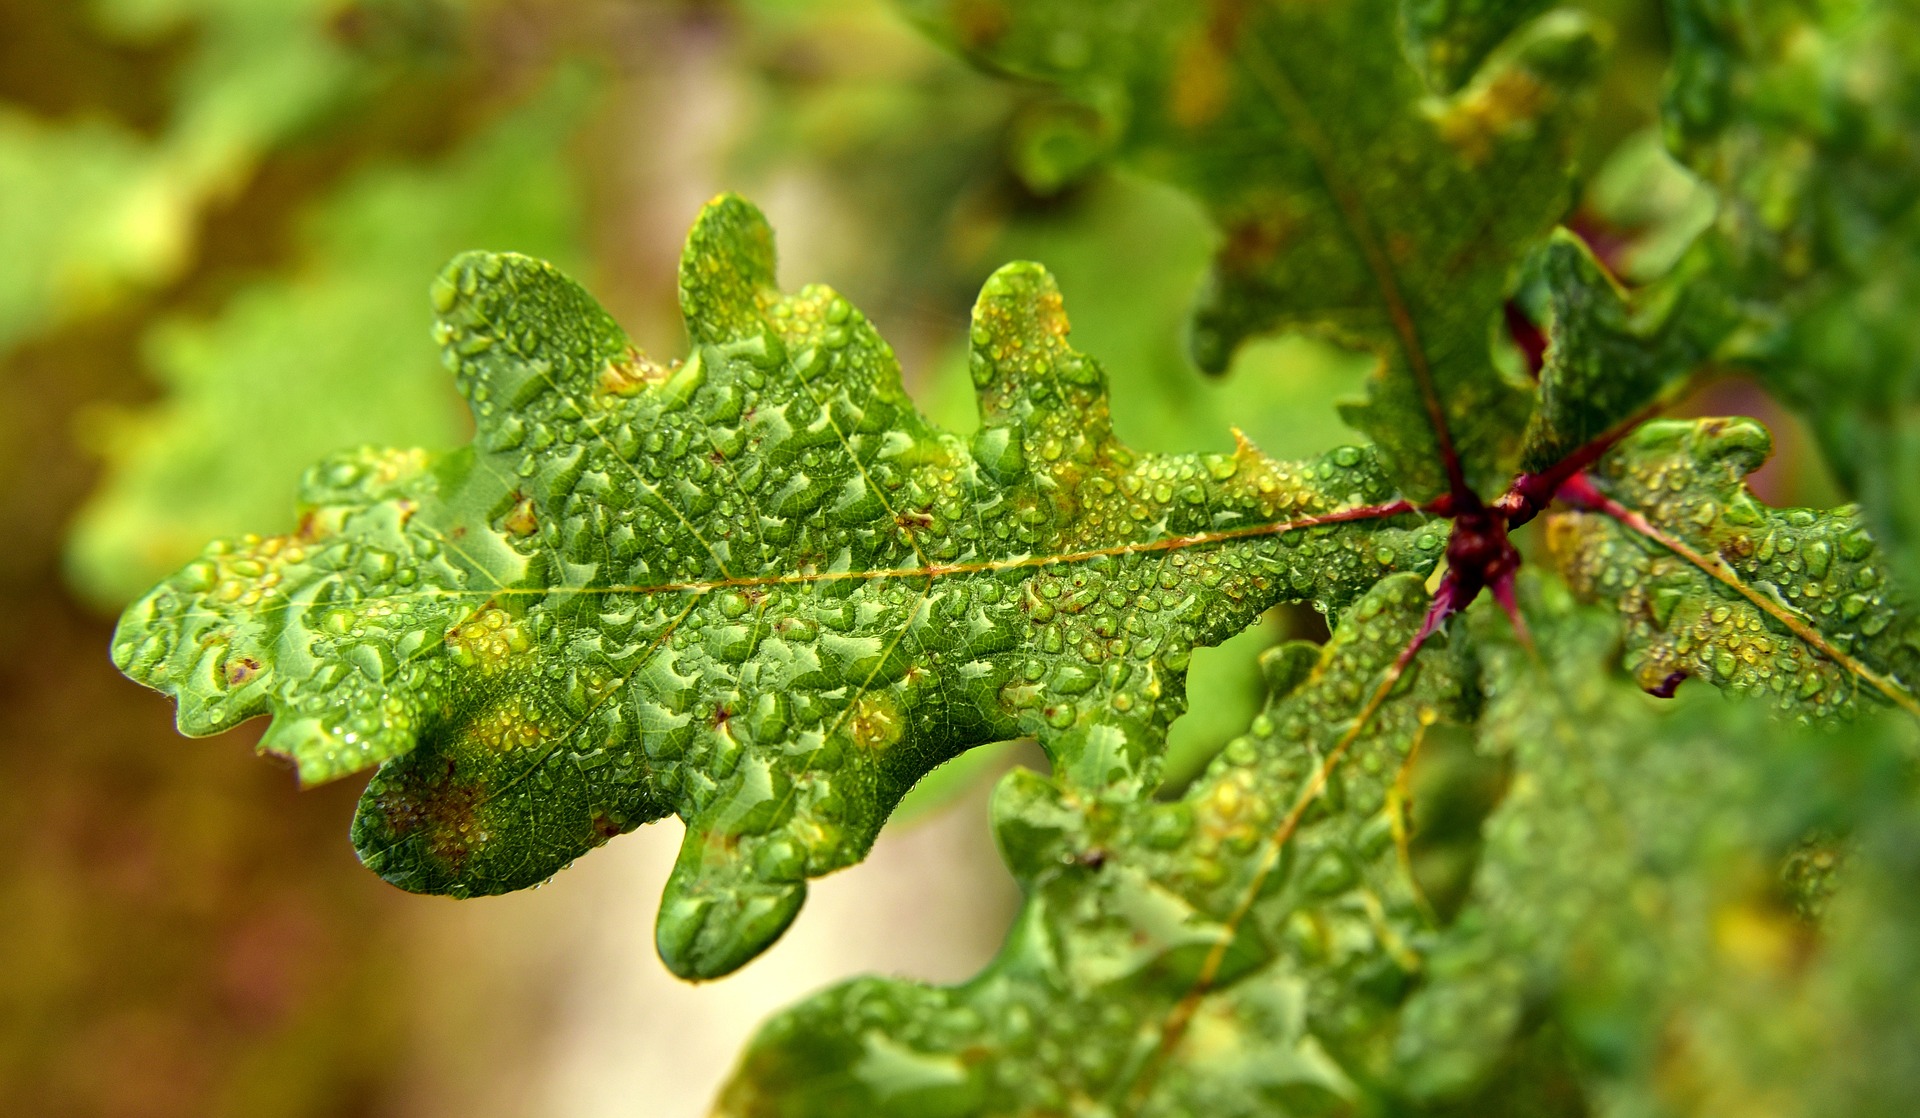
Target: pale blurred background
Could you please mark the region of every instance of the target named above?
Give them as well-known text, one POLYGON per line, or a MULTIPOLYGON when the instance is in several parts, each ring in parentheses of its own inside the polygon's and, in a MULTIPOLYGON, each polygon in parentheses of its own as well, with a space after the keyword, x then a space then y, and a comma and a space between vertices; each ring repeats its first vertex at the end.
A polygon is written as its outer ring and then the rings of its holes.
MULTIPOLYGON (((554 259, 595 291, 650 354, 680 353, 673 283, 681 236, 706 197, 735 189, 767 209, 780 236, 783 283, 830 282, 867 311, 900 353, 911 389, 935 418, 965 431, 974 421, 958 350, 974 290, 1005 259, 1038 258, 1059 274, 1079 345, 1107 363, 1121 436, 1149 450, 1227 449, 1231 423, 1276 456, 1318 452, 1345 439, 1330 402, 1356 388, 1366 364, 1299 338, 1255 345, 1224 381, 1203 381, 1185 361, 1181 321, 1212 241, 1201 214, 1168 189, 1096 167, 1099 140, 1076 109, 963 67, 871 0, 0 0, 0 847, 0 1115, 154 1116, 699 1116, 751 1030, 770 1012, 827 983, 867 971, 958 981, 991 957, 1018 901, 986 828, 991 775, 1038 755, 1018 746, 981 751, 916 798, 863 865, 821 881, 787 938, 736 976, 699 988, 673 981, 652 953, 653 908, 680 837, 675 821, 615 841, 537 891, 465 903, 400 894, 358 866, 345 836, 359 780, 298 792, 289 773, 250 754, 257 726, 206 742, 178 738, 166 702, 117 676, 105 652, 117 609, 218 535, 288 528, 298 473, 322 453, 359 442, 452 446, 468 428, 429 338, 428 280, 459 249, 515 249, 554 259)), ((1318 622, 1295 611, 1196 661, 1197 712, 1175 726, 1174 781, 1191 774, 1251 713, 1254 652, 1318 622)), ((1658 82, 1624 65, 1599 142, 1604 153, 1645 143, 1658 82)), ((1646 4, 1610 3, 1628 60, 1659 38, 1646 4)), ((1712 410, 1758 407, 1736 384, 1712 410)))

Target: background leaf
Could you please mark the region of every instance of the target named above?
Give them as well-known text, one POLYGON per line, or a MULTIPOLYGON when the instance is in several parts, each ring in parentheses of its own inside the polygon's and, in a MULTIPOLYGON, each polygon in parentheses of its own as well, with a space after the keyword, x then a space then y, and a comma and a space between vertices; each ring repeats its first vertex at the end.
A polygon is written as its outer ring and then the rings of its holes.
POLYGON ((1224 240, 1194 319, 1194 352, 1201 366, 1218 372, 1250 336, 1286 329, 1319 331, 1371 352, 1382 364, 1367 405, 1345 415, 1380 446, 1390 468, 1412 497, 1432 497, 1448 483, 1434 418, 1444 416, 1472 482, 1481 489, 1505 478, 1528 395, 1495 372, 1488 347, 1513 268, 1567 207, 1571 142, 1597 49, 1585 25, 1570 18, 1545 21, 1523 35, 1458 94, 1434 105, 1395 33, 1397 6, 1384 0, 1276 8, 1203 9, 1180 5, 1114 6, 1054 0, 1012 8, 909 4, 941 34, 990 66, 1056 84, 1111 117, 1127 158, 1191 192, 1205 204, 1224 240))
POLYGON ((1841 483, 1857 498, 1913 590, 1915 540, 1920 538, 1920 445, 1910 421, 1920 400, 1920 336, 1908 311, 1920 291, 1915 262, 1920 235, 1920 49, 1906 32, 1917 12, 1903 0, 1839 6, 1772 5, 1758 8, 1677 0, 1671 6, 1677 46, 1665 109, 1669 142, 1684 161, 1721 193, 1722 204, 1705 251, 1713 256, 1727 290, 1746 304, 1748 323, 1727 348, 1809 419, 1841 483))
POLYGON ((292 483, 311 461, 360 441, 441 447, 459 440, 466 425, 459 404, 424 343, 431 322, 419 280, 457 252, 477 245, 567 259, 579 253, 579 189, 566 172, 566 150, 590 102, 585 75, 576 73, 437 164, 372 168, 346 186, 311 223, 304 263, 287 279, 253 286, 214 322, 177 321, 161 326, 151 348, 172 393, 160 408, 108 418, 111 428, 98 436, 111 451, 110 476, 81 515, 69 548, 74 577, 100 603, 125 602, 197 552, 206 539, 249 531, 291 530, 292 483))

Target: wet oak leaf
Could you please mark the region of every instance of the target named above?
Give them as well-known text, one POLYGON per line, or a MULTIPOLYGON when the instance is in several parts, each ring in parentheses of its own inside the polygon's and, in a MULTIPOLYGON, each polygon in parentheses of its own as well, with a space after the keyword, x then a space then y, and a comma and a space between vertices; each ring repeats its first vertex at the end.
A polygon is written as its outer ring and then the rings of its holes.
POLYGON ((1484 494, 1507 482, 1531 402, 1531 386, 1512 383, 1494 368, 1490 342, 1514 271, 1569 205, 1570 162, 1599 48, 1584 21, 1563 12, 1520 29, 1458 92, 1436 96, 1406 57, 1395 0, 1346 0, 1293 4, 1098 3, 1091 0, 1041 0, 1017 4, 907 0, 907 9, 988 67, 1050 83, 1110 116, 1124 158, 1198 197, 1224 237, 1193 319, 1193 348, 1202 367, 1222 371, 1245 339, 1285 329, 1319 332, 1379 356, 1367 401, 1346 410, 1347 420, 1374 440, 1395 479, 1417 500, 1446 491, 1450 480, 1436 415, 1445 419, 1469 484, 1484 494))
POLYGON ((1841 5, 1730 5, 1704 0, 1678 0, 1670 5, 1675 51, 1663 113, 1669 145, 1720 196, 1716 219, 1697 249, 1714 271, 1713 279, 1746 313, 1724 350, 1809 420, 1831 469, 1862 507, 1910 593, 1920 593, 1920 402, 1920 244, 1920 38, 1911 33, 1920 12, 1910 0, 1883 0, 1841 5))
POLYGON ((1471 76, 1491 52, 1521 24, 1552 6, 1545 0, 1402 0, 1401 13, 1410 50, 1431 84, 1439 92, 1452 92, 1471 76))
POLYGON ((1427 734, 1470 713, 1471 659, 1431 647, 1344 747, 1354 716, 1420 625, 1430 598, 1414 576, 1386 579, 1350 609, 1324 647, 1298 642, 1271 649, 1262 663, 1271 690, 1265 708, 1178 802, 1097 798, 1021 769, 1002 780, 992 809, 1000 845, 1027 898, 1003 951, 978 977, 953 988, 866 977, 824 992, 773 1019, 753 1042, 715 1110, 728 1118, 769 1116, 1108 1113, 1230 1116, 1365 1109, 1390 1069, 1396 1011, 1420 967, 1418 946, 1433 922, 1404 866, 1405 764, 1427 734), (1336 750, 1344 759, 1319 796, 1311 794, 1316 776, 1336 750), (1297 797, 1312 804, 1289 823, 1297 797))
POLYGON ((1557 229, 1532 266, 1533 275, 1546 291, 1548 344, 1541 371, 1538 403, 1526 429, 1520 465, 1526 473, 1548 472, 1669 399, 1711 353, 1735 320, 1732 310, 1714 303, 1714 292, 1688 283, 1689 275, 1636 293, 1623 289, 1576 234, 1557 229))
POLYGON ((970 438, 931 427, 905 397, 895 356, 862 315, 824 286, 785 296, 774 287, 772 235, 756 209, 728 196, 706 207, 689 237, 680 279, 690 354, 668 365, 643 357, 585 291, 529 257, 469 253, 434 284, 446 360, 476 419, 475 445, 446 455, 370 450, 338 457, 309 475, 297 533, 222 543, 127 610, 114 645, 124 671, 177 697, 183 731, 213 733, 259 713, 276 716, 261 748, 291 757, 309 781, 379 764, 352 828, 366 864, 405 889, 468 895, 530 887, 613 835, 675 812, 688 832, 659 913, 658 946, 670 967, 689 978, 723 975, 762 951, 796 915, 808 879, 859 860, 898 798, 925 772, 970 746, 1032 734, 1074 794, 1129 796, 1151 787, 1193 646, 1224 641, 1282 600, 1340 609, 1387 574, 1430 571, 1445 542, 1439 523, 1369 511, 1394 493, 1371 453, 1348 447, 1311 462, 1277 463, 1244 442, 1231 454, 1137 455, 1112 437, 1100 366, 1070 348, 1060 294, 1039 266, 1010 264, 989 280, 974 311, 972 371, 982 423, 970 438))
MULTIPOLYGON (((1673 707, 1640 701, 1606 667, 1616 637, 1609 617, 1571 607, 1566 594, 1537 579, 1534 615, 1541 656, 1480 625, 1483 707, 1477 746, 1511 771, 1506 797, 1488 819, 1472 897, 1453 925, 1429 941, 1422 987, 1406 1004, 1397 1041, 1398 1080, 1417 1101, 1442 1099, 1484 1079, 1519 1034, 1549 1020, 1584 1071, 1586 1091, 1627 1113, 1747 1113, 1759 1086, 1778 1113, 1824 1113, 1835 1100, 1903 1081, 1905 1072, 1863 1077, 1849 1046, 1911 1036, 1911 1020, 1893 1025, 1886 1040, 1868 1040, 1873 1027, 1835 988, 1876 972, 1896 990, 1912 990, 1912 947, 1891 939, 1869 948, 1847 927, 1824 947, 1819 925, 1798 914, 1786 878, 1811 833, 1875 836, 1890 815, 1909 833, 1913 816, 1912 721, 1899 712, 1837 728, 1782 725, 1761 702, 1727 702, 1704 690, 1686 693, 1673 707)), ((1891 1114, 1900 1108, 1868 1107, 1845 1112, 1891 1114)), ((1883 899, 1869 919, 1885 920, 1883 899)))
POLYGON ((1763 426, 1746 418, 1647 422, 1602 459, 1594 474, 1598 487, 1693 555, 1680 552, 1598 510, 1555 513, 1549 524, 1549 539, 1560 569, 1578 595, 1612 604, 1623 619, 1626 668, 1644 688, 1669 693, 1680 678, 1698 677, 1734 693, 1764 697, 1785 713, 1816 719, 1853 717, 1860 709, 1895 702, 1912 710, 1920 669, 1920 622, 1890 577, 1888 558, 1875 543, 1858 509, 1773 509, 1759 502, 1744 481, 1771 453, 1771 439, 1763 426))

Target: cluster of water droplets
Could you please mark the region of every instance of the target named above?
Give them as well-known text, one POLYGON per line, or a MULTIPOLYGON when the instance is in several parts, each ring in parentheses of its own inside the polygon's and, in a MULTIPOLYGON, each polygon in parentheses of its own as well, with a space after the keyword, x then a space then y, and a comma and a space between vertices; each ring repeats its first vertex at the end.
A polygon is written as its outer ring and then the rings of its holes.
MULTIPOLYGON (((469 253, 433 287, 445 359, 476 417, 475 448, 442 457, 350 455, 315 475, 329 542, 302 557, 299 621, 230 672, 242 685, 277 680, 280 741, 300 757, 373 739, 385 765, 364 796, 354 836, 367 864, 405 888, 470 895, 533 886, 600 841, 671 811, 689 821, 688 845, 662 907, 662 951, 683 974, 724 973, 764 946, 791 917, 806 879, 858 860, 898 797, 928 770, 969 746, 1031 733, 1069 777, 1095 789, 1149 784, 1166 726, 1179 711, 1191 649, 1235 634, 1277 601, 1306 599, 1335 610, 1391 572, 1430 570, 1445 543, 1438 523, 1289 525, 1392 495, 1372 455, 1347 447, 1310 463, 1277 464, 1246 444, 1229 455, 1139 456, 1113 439, 1100 367, 1068 346, 1060 295, 1042 269, 1018 264, 995 274, 975 311, 973 368, 983 423, 972 439, 933 429, 906 400, 894 354, 860 313, 827 288, 775 292, 763 222, 743 203, 723 198, 695 226, 681 279, 693 349, 668 365, 642 357, 592 298, 548 265, 522 257, 469 253)), ((240 556, 183 575, 223 602, 220 625, 273 627, 262 607, 270 564, 240 556)), ((187 623, 173 598, 140 628, 177 652, 187 623)))
MULTIPOLYGON (((1885 575, 1884 561, 1854 506, 1822 511, 1768 508, 1746 488, 1744 478, 1766 458, 1771 440, 1759 423, 1741 418, 1647 423, 1602 463, 1597 478, 1611 494, 1696 550, 1724 561, 1743 582, 1810 624, 1835 648, 1898 680, 1920 680, 1920 636, 1899 620, 1904 611, 1885 575)), ((1676 674, 1701 677, 1730 690, 1769 698, 1784 710, 1819 718, 1851 715, 1864 694, 1873 702, 1879 694, 1760 607, 1676 554, 1645 542, 1598 513, 1561 516, 1553 540, 1576 591, 1616 602, 1626 624, 1626 664, 1643 686, 1656 689, 1676 674)))
POLYGON ((337 455, 311 470, 302 484, 302 524, 292 534, 220 541, 128 609, 115 636, 114 659, 128 675, 176 696, 182 732, 212 734, 263 712, 276 716, 261 749, 293 758, 304 782, 320 782, 374 765, 409 750, 448 678, 429 653, 458 607, 444 592, 457 591, 467 574, 447 561, 439 540, 412 523, 413 513, 432 495, 426 456, 416 451, 359 451, 337 455))
POLYGON ((1389 1069, 1394 1012, 1419 964, 1416 947, 1432 920, 1403 871, 1404 805, 1394 792, 1401 768, 1432 722, 1462 714, 1461 680, 1445 657, 1427 657, 1367 724, 1327 791, 1302 818, 1277 863, 1267 857, 1276 828, 1351 720, 1355 707, 1418 628, 1429 601, 1418 576, 1387 579, 1355 605, 1324 648, 1295 643, 1270 652, 1262 664, 1272 691, 1250 733, 1234 741, 1180 801, 1091 800, 1060 782, 1021 772, 1006 781, 996 799, 996 828, 1029 901, 1000 957, 981 980, 949 989, 864 978, 816 997, 771 1022, 746 1057, 738 1090, 749 1091, 756 1079, 793 1086, 773 1069, 836 1080, 882 1099, 904 1073, 925 1087, 927 1106, 986 1113, 1037 1105, 1086 1110, 1122 1097, 1180 1001, 1214 961, 1219 989, 1200 1000, 1178 1052, 1155 1082, 1147 1112, 1223 1113, 1283 1081, 1302 1098, 1332 1099, 1389 1069), (1251 890, 1261 897, 1241 928, 1228 925, 1251 890))

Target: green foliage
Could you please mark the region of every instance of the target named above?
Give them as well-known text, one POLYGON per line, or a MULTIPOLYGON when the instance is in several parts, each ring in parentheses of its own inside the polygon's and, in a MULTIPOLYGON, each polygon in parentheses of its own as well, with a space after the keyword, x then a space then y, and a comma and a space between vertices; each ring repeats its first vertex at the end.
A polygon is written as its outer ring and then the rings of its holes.
MULTIPOLYGON (((1114 431, 1127 444, 1149 452, 1198 453, 1221 448, 1235 429, 1276 458, 1302 457, 1320 452, 1338 432, 1334 409, 1339 399, 1361 384, 1371 365, 1364 357, 1300 335, 1253 343, 1241 351, 1232 377, 1194 378, 1180 343, 1186 300, 1207 269, 1211 237, 1204 215, 1176 190, 1123 173, 1087 185, 1068 214, 1049 211, 1014 218, 993 246, 994 258, 1043 260, 1064 290, 1074 293, 1073 335, 1081 349, 1100 355, 1111 382, 1114 431)), ((1166 780, 1177 787, 1193 777, 1217 750, 1243 731, 1263 695, 1256 657, 1287 633, 1271 618, 1217 647, 1199 649, 1188 681, 1189 708, 1169 733, 1166 780)), ((942 363, 929 393, 931 415, 958 430, 972 430, 977 415, 961 351, 942 363)))
POLYGON ((675 810, 690 828, 660 919, 661 953, 678 972, 708 978, 737 968, 783 930, 804 897, 804 880, 858 859, 901 794, 926 771, 969 745, 1034 734, 1062 772, 1087 789, 1149 789, 1192 645, 1224 640, 1282 599, 1339 606, 1387 571, 1429 569, 1443 542, 1436 529, 1307 525, 1388 493, 1386 481, 1365 453, 1348 447, 1314 463, 1278 464, 1250 447, 1212 456, 1137 456, 1111 437, 1100 368, 1065 346, 1066 320, 1052 279, 1033 265, 1009 265, 988 282, 974 313, 972 368, 983 424, 969 441, 934 429, 906 401, 890 349, 843 299, 819 286, 785 298, 773 291, 771 234, 750 206, 725 198, 708 207, 690 237, 680 280, 692 354, 666 367, 644 359, 586 294, 546 266, 518 256, 463 256, 434 288, 449 363, 478 423, 476 449, 435 460, 413 452, 357 452, 310 473, 296 533, 220 545, 129 610, 114 647, 124 669, 178 697, 183 731, 213 733, 260 712, 278 715, 261 748, 291 757, 309 782, 392 760, 369 786, 354 832, 364 860, 399 885, 423 891, 488 894, 535 884, 608 837, 675 810))
POLYGON ((579 81, 569 79, 433 165, 370 168, 344 187, 311 222, 306 256, 293 276, 252 285, 212 323, 163 322, 150 347, 171 394, 153 410, 111 417, 110 474, 77 523, 69 557, 76 581, 102 603, 125 603, 198 551, 206 539, 256 529, 290 529, 293 481, 308 464, 343 445, 365 440, 405 445, 447 445, 463 435, 461 408, 423 343, 430 322, 417 282, 462 248, 484 245, 567 259, 575 253, 578 190, 565 171, 564 144, 575 133, 587 99, 579 81))
POLYGON ((1183 801, 1167 804, 1080 803, 1032 773, 1010 776, 995 799, 995 828, 1029 900, 1000 956, 976 979, 955 988, 864 978, 815 996, 765 1026, 716 1109, 729 1118, 839 1114, 1111 1113, 1248 1115, 1346 1112, 1580 1114, 1578 1095, 1554 1097, 1576 1059, 1591 1062, 1592 1090, 1634 1113, 1738 1113, 1743 1094, 1762 1086, 1805 1105, 1887 1096, 1900 1077, 1848 1084, 1844 1041, 1881 1022, 1911 1036, 1911 1015, 1834 994, 1873 973, 1912 991, 1910 941, 1806 965, 1816 926, 1794 912, 1781 870, 1808 833, 1874 834, 1876 875, 1907 863, 1911 853, 1884 846, 1913 825, 1912 728, 1871 723, 1848 733, 1781 733, 1757 710, 1701 700, 1658 715, 1605 669, 1612 626, 1543 584, 1532 620, 1542 656, 1534 657, 1483 623, 1455 635, 1472 642, 1428 653, 1354 738, 1318 804, 1290 830, 1287 817, 1384 670, 1418 624, 1424 594, 1394 578, 1361 601, 1324 649, 1290 645, 1269 655, 1270 704, 1183 801), (1509 791, 1488 821, 1469 906, 1450 922, 1437 916, 1408 867, 1408 755, 1464 728, 1509 772, 1509 791), (1218 950, 1219 990, 1195 994, 1210 949, 1218 950), (1766 1023, 1784 1002, 1800 1014, 1782 1029, 1766 1023), (1535 1079, 1503 1082, 1523 1066, 1535 1079))
POLYGON ((1405 22, 1408 51, 1422 67, 1429 83, 1443 92, 1452 92, 1472 76, 1488 56, 1517 27, 1550 6, 1542 0, 1402 0, 1400 15, 1405 22))
MULTIPOLYGON (((1789 868, 1809 836, 1852 835, 1862 851, 1910 828, 1915 808, 1911 722, 1868 721, 1840 733, 1783 728, 1755 704, 1730 707, 1701 692, 1665 711, 1633 695, 1605 670, 1614 634, 1603 615, 1574 611, 1543 583, 1542 604, 1554 620, 1542 626, 1538 659, 1507 641, 1486 641, 1478 748, 1511 768, 1508 794, 1488 820, 1472 901, 1453 924, 1427 946, 1425 984, 1405 1005, 1397 1049, 1401 1088, 1420 1100, 1445 1098, 1498 1072, 1503 1055, 1544 1024, 1584 1069, 1587 1106, 1604 1113, 1742 1115, 1764 1096, 1780 1114, 1899 1113, 1864 1100, 1910 1075, 1847 1051, 1876 998, 1842 1008, 1829 992, 1866 971, 1896 976, 1913 964, 1913 944, 1880 944, 1879 959, 1856 953, 1851 931, 1811 959, 1827 925, 1796 912, 1789 868)), ((1885 919, 1900 907, 1863 879, 1861 895, 1885 919)), ((1870 875, 1910 857, 1878 848, 1870 875)), ((1836 848, 1829 840, 1815 856, 1832 865, 1836 848)), ((1537 1113, 1587 1113, 1586 1107, 1564 1105, 1537 1113)), ((1892 1027, 1910 1036, 1911 1016, 1892 1027)))
POLYGON ((1747 9, 1677 0, 1668 136, 1699 182, 1634 139, 1610 166, 1645 188, 1645 226, 1623 246, 1560 229, 1601 50, 1586 20, 1530 4, 1359 0, 1279 5, 910 0, 908 10, 977 61, 1048 89, 1009 134, 1027 188, 1115 202, 1092 165, 1107 152, 1192 194, 1221 240, 1190 335, 1201 366, 1220 372, 1251 337, 1292 330, 1343 345, 1374 366, 1365 401, 1344 412, 1374 443, 1281 462, 1247 440, 1207 453, 1176 414, 1227 422, 1313 396, 1247 351, 1226 388, 1179 394, 1159 326, 1186 240, 1103 251, 1092 270, 1138 272, 1135 297, 1094 316, 1102 345, 1145 352, 1132 445, 1116 435, 1103 367, 1070 345, 1060 286, 1036 263, 1001 266, 976 301, 964 359, 978 424, 931 422, 907 398, 892 347, 833 290, 776 288, 771 232, 755 208, 725 194, 701 211, 680 263, 686 356, 656 362, 554 266, 518 254, 465 253, 432 286, 445 360, 477 428, 464 450, 348 450, 309 470, 290 531, 219 542, 126 611, 113 645, 120 668, 177 699, 181 730, 202 735, 271 714, 262 744, 314 783, 375 767, 352 828, 363 861, 402 888, 467 896, 533 886, 610 837, 671 813, 687 825, 656 928, 662 959, 686 978, 721 977, 762 952, 797 915, 809 879, 856 862, 914 783, 972 747, 1031 735, 1052 769, 1007 775, 993 800, 994 831, 1027 902, 998 958, 958 987, 866 978, 812 997, 768 1024, 720 1098, 722 1115, 1900 1114, 1920 963, 1910 890, 1920 626, 1896 580, 1911 579, 1911 322, 1901 297, 1916 254, 1908 58, 1899 3, 1747 9), (1754 420, 1649 421, 1705 369, 1749 366, 1809 413, 1862 507, 1776 510, 1747 488, 1772 441, 1754 420), (1265 652, 1262 707, 1190 786, 1167 744, 1197 652, 1245 633, 1280 602, 1311 602, 1335 620, 1330 639, 1265 652), (1545 513, 1546 545, 1521 554, 1507 537, 1545 513), (1528 314, 1547 332, 1535 380, 1524 343, 1528 314), (1468 609, 1485 588, 1511 615, 1468 609))
POLYGON ((1920 9, 1899 0, 1844 5, 1729 5, 1687 0, 1672 4, 1677 51, 1666 106, 1669 137, 1677 153, 1720 194, 1721 206, 1710 237, 1699 247, 1714 260, 1719 285, 1743 303, 1749 320, 1730 348, 1809 418, 1830 463, 1912 579, 1920 551, 1920 430, 1910 421, 1920 402, 1920 338, 1911 309, 1920 298, 1920 229, 1914 210, 1920 195, 1920 45, 1910 31, 1920 9))
POLYGON ((1502 302, 1509 271, 1566 209, 1572 146, 1597 48, 1586 25, 1570 16, 1537 24, 1462 90, 1437 105, 1390 32, 1398 14, 1390 1, 1210 9, 1182 3, 1111 5, 1049 0, 1010 7, 908 3, 944 35, 999 69, 1051 82, 1109 115, 1130 160, 1196 195, 1219 227, 1224 240, 1193 320, 1193 352, 1203 368, 1219 371, 1248 337, 1284 329, 1321 331, 1372 352, 1381 364, 1365 404, 1346 410, 1348 420, 1374 440, 1410 496, 1433 497, 1449 483, 1431 413, 1444 414, 1471 482, 1483 489, 1505 481, 1529 405, 1526 393, 1499 375, 1486 352, 1489 323, 1502 302))
POLYGON ((1324 1108, 1357 1101, 1391 1064, 1391 1009, 1417 965, 1415 946, 1433 919, 1406 869, 1404 762, 1424 739, 1471 715, 1459 665, 1435 655, 1378 707, 1356 738, 1347 732, 1354 712, 1420 625, 1427 597, 1415 576, 1387 578, 1353 607, 1324 649, 1301 643, 1279 646, 1262 659, 1272 692, 1250 733, 1233 741, 1183 799, 1169 803, 1091 798, 1065 783, 1017 770, 996 791, 995 832, 1028 900, 1005 947, 981 977, 955 989, 865 978, 815 997, 766 1026, 717 1109, 726 1115, 1049 1113, 1096 1107, 1148 1114, 1253 1115, 1292 1105, 1324 1108), (1342 757, 1341 774, 1321 808, 1299 814, 1316 796, 1329 757, 1342 757), (1195 984, 1211 980, 1222 987, 1200 996, 1195 984))
POLYGON ((393 76, 392 54, 427 50, 456 23, 455 10, 420 0, 379 0, 366 6, 366 21, 387 33, 350 46, 331 27, 339 6, 328 0, 96 0, 94 19, 108 36, 136 43, 182 33, 193 35, 193 50, 173 76, 173 96, 159 131, 150 137, 117 122, 90 119, 71 126, 48 122, 11 108, 0 108, 0 226, 9 267, 0 282, 0 351, 50 323, 171 279, 192 261, 194 225, 205 207, 233 192, 269 152, 333 114, 380 90, 393 76))
POLYGON ((1716 345, 1728 322, 1719 308, 1703 306, 1692 288, 1670 287, 1637 301, 1620 288, 1579 238, 1563 230, 1556 232, 1534 263, 1534 280, 1546 293, 1546 317, 1552 342, 1544 356, 1536 407, 1527 427, 1520 465, 1529 472, 1542 472, 1640 417, 1645 410, 1671 396, 1716 345), (1691 299, 1681 307, 1656 300, 1691 299))
POLYGON ((1598 483, 1670 540, 1664 544, 1600 512, 1557 514, 1552 537, 1562 570, 1577 594, 1611 600, 1623 615, 1626 666, 1644 688, 1658 688, 1674 674, 1700 676, 1736 693, 1772 696, 1782 709, 1821 719, 1853 715, 1860 698, 1917 707, 1908 681, 1920 679, 1920 619, 1890 584, 1886 561, 1853 507, 1824 512, 1770 509, 1754 498, 1743 479, 1771 453, 1766 429, 1751 420, 1709 420, 1696 423, 1652 422, 1637 429, 1597 470, 1598 483))

